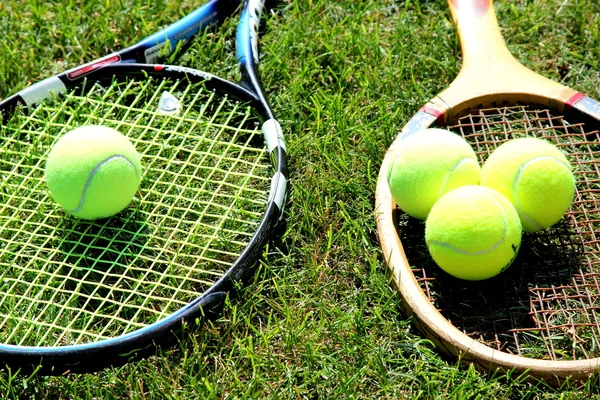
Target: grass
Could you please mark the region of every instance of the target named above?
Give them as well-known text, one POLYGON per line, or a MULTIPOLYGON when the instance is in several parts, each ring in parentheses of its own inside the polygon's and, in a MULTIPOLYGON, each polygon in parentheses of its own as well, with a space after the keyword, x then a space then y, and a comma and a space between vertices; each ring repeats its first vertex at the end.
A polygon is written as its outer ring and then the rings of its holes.
MULTIPOLYGON (((374 398, 441 399, 567 399, 600 398, 598 386, 592 382, 580 387, 551 388, 500 377, 488 377, 439 354, 410 324, 386 278, 375 235, 374 188, 381 158, 397 132, 416 110, 451 81, 460 67, 460 52, 445 0, 422 0, 309 0, 279 3, 262 39, 263 60, 260 70, 273 107, 285 128, 293 183, 286 231, 281 246, 270 248, 253 281, 229 301, 222 317, 181 340, 177 346, 142 361, 90 374, 47 377, 10 371, 0 372, 0 398, 72 399, 77 398, 195 399, 200 398, 363 399, 374 398)), ((0 98, 45 77, 129 44, 192 10, 191 2, 129 0, 93 2, 4 0, 0 5, 0 30, 4 36, 0 46, 0 98)), ((509 0, 495 3, 509 48, 530 68, 600 99, 600 7, 596 0, 509 0)), ((214 37, 211 45, 194 49, 181 60, 186 65, 233 76, 231 58, 224 55, 231 47, 214 37)))

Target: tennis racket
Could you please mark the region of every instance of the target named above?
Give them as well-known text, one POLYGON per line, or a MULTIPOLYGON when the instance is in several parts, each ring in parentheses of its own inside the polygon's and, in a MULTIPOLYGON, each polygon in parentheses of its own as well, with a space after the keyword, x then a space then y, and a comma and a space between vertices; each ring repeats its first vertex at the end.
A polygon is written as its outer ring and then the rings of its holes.
POLYGON ((219 310, 233 285, 249 277, 282 220, 287 193, 286 151, 281 129, 268 104, 258 78, 258 30, 265 0, 244 0, 236 33, 236 57, 242 74, 239 85, 205 72, 180 66, 153 65, 157 58, 172 53, 209 25, 223 20, 240 8, 236 1, 212 0, 179 21, 131 47, 40 82, 0 102, 3 123, 0 138, 0 364, 23 368, 38 367, 44 373, 84 372, 124 363, 152 353, 156 346, 170 342, 174 335, 219 310), (43 176, 45 160, 53 144, 67 131, 85 124, 103 125, 116 129, 128 137, 141 155, 143 174, 140 189, 130 206, 112 218, 92 221, 79 220, 62 211, 49 196, 43 176))
POLYGON ((600 366, 600 244, 596 238, 600 233, 600 214, 598 206, 600 104, 583 94, 538 75, 520 64, 509 52, 501 35, 491 0, 449 0, 450 11, 457 27, 463 56, 461 71, 450 86, 425 105, 408 121, 390 147, 382 164, 376 190, 376 215, 379 241, 391 280, 415 326, 441 350, 485 371, 511 373, 556 384, 569 380, 585 380, 597 373, 600 366), (471 144, 482 164, 495 148, 509 139, 526 136, 540 137, 553 142, 566 153, 575 170, 577 185, 575 200, 561 222, 550 229, 534 234, 526 234, 516 260, 506 273, 487 281, 471 283, 449 277, 438 268, 428 254, 424 238, 424 224, 408 217, 398 209, 391 196, 386 178, 395 150, 405 136, 431 126, 447 128, 462 136, 471 144))

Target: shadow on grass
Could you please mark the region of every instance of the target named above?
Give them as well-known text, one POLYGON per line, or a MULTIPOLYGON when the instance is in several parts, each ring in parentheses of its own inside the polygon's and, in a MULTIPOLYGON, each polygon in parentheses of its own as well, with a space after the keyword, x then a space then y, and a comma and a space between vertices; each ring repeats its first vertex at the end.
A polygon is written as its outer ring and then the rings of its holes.
POLYGON ((534 358, 549 358, 561 360, 596 357, 597 340, 600 335, 598 326, 589 326, 591 309, 600 305, 599 287, 589 266, 583 241, 579 235, 573 233, 567 224, 561 223, 538 234, 525 234, 518 255, 510 268, 500 275, 484 281, 470 282, 452 277, 439 268, 429 255, 424 237, 424 223, 398 212, 400 238, 404 246, 407 258, 422 289, 438 310, 455 326, 469 336, 493 348, 506 352, 534 358))

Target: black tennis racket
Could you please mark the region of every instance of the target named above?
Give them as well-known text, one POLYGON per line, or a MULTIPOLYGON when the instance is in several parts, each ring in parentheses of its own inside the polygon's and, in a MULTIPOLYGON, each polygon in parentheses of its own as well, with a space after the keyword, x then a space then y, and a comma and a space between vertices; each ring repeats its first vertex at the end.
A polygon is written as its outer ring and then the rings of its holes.
POLYGON ((39 82, 1 102, 2 123, 0 134, 0 364, 15 367, 40 367, 42 373, 82 372, 122 363, 151 353, 159 345, 220 306, 234 283, 249 276, 282 218, 287 194, 286 151, 281 129, 268 104, 258 78, 258 29, 265 0, 244 0, 236 35, 236 54, 241 73, 241 83, 236 84, 196 69, 151 63, 188 43, 194 35, 238 10, 237 1, 212 0, 179 21, 129 48, 39 82), (69 215, 50 199, 43 176, 46 157, 54 143, 67 131, 86 124, 106 125, 126 134, 141 155, 143 174, 140 190, 129 207, 112 218, 85 222, 69 215))

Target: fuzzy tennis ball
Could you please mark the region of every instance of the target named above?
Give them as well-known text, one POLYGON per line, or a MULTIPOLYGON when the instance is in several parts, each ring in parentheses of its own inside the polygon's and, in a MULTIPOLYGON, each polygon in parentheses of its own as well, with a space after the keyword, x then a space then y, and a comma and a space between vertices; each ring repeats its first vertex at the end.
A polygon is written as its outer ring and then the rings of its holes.
POLYGON ((559 221, 563 215, 569 208, 574 198, 575 186, 575 181, 570 163, 562 152, 553 144, 544 140, 530 137, 511 140, 500 145, 490 156, 482 167, 481 184, 498 190, 510 200, 519 214, 525 232, 533 232, 547 228, 559 221))
POLYGON ((424 220, 437 200, 445 193, 464 185, 479 184, 480 176, 480 168, 475 154, 470 145, 461 137, 447 130, 430 128, 418 132, 401 140, 395 151, 394 160, 388 172, 388 182, 392 196, 397 205, 407 214, 418 219, 424 220))
POLYGON ((139 185, 142 171, 137 151, 129 140, 116 130, 103 126, 88 125, 77 128, 63 135, 53 147, 47 157, 45 176, 51 196, 63 209, 75 216, 84 219, 97 219, 111 216, 123 210, 131 201, 139 185))
POLYGON ((425 237, 428 248, 433 259, 444 271, 458 278, 469 280, 484 280, 497 275, 509 267, 516 256, 521 244, 522 228, 518 214, 510 202, 498 191, 482 186, 469 185, 454 190, 444 195, 433 207, 426 221, 425 237))

